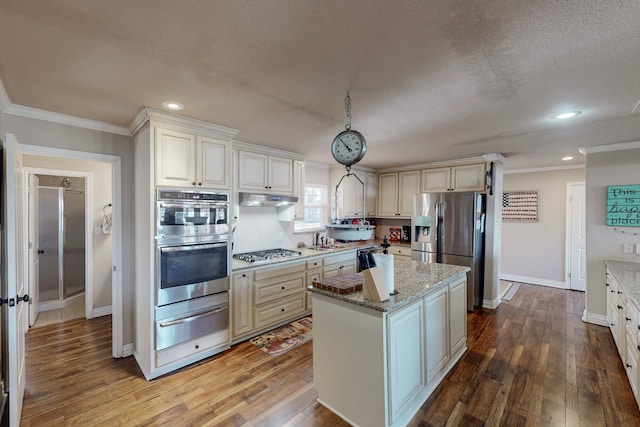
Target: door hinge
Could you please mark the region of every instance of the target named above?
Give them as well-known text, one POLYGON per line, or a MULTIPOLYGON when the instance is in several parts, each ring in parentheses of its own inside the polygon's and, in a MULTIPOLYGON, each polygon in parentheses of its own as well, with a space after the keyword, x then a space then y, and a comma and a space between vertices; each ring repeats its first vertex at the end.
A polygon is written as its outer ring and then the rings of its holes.
POLYGON ((116 266, 114 264, 113 266, 113 272, 117 271, 116 270, 116 266))

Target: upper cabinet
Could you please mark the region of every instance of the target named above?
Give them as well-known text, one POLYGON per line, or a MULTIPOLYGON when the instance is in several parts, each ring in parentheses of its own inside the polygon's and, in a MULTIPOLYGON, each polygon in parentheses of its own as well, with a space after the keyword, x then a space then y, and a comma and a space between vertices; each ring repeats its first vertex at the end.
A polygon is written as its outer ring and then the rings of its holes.
POLYGON ((199 188, 228 190, 230 186, 230 143, 224 140, 168 129, 157 127, 155 137, 155 182, 157 186, 192 187, 199 188))
POLYGON ((272 156, 260 153, 240 150, 239 155, 238 190, 250 190, 274 193, 287 194, 293 194, 293 160, 285 158, 272 156))
POLYGON ((337 197, 337 214, 339 218, 372 217, 376 215, 377 201, 377 174, 363 170, 351 169, 351 174, 345 177, 345 170, 341 167, 335 167, 331 169, 331 178, 330 195, 332 206, 336 203, 335 196, 336 185, 340 182, 337 197))
POLYGON ((485 191, 486 175, 486 163, 472 164, 447 167, 424 169, 421 173, 421 192, 481 191, 485 191))
POLYGON ((411 218, 413 211, 413 195, 420 192, 420 171, 410 171, 378 174, 378 202, 377 217, 404 218, 411 218))

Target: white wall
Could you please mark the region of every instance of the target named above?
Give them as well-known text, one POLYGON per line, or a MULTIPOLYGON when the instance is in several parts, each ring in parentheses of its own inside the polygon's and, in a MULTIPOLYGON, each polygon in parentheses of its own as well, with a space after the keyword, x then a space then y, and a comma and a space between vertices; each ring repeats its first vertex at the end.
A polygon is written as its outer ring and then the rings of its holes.
MULTIPOLYGON (((13 133, 21 144, 41 146, 99 154, 117 156, 121 159, 121 176, 122 180, 121 191, 122 232, 123 236, 122 249, 123 264, 121 269, 123 285, 122 305, 123 309, 123 341, 125 345, 133 343, 134 324, 133 319, 134 284, 134 265, 133 194, 133 159, 132 138, 125 136, 34 119, 3 113, 3 132, 13 133)), ((55 168, 57 160, 49 166, 55 168)))
POLYGON ((615 227, 606 225, 607 185, 640 185, 640 149, 630 149, 619 151, 587 154, 586 165, 587 255, 587 277, 586 316, 587 320, 595 323, 606 324, 606 304, 605 271, 604 260, 615 260, 640 262, 640 256, 623 253, 623 244, 628 243, 640 243, 640 227, 615 227))
POLYGON ((92 264, 93 286, 92 292, 94 309, 98 309, 111 306, 112 248, 112 238, 110 234, 94 233, 95 227, 100 225, 103 215, 103 207, 111 202, 112 188, 112 181, 111 164, 99 162, 31 155, 24 155, 23 166, 28 167, 69 171, 87 172, 93 174, 92 203, 94 211, 90 212, 92 228, 86 232, 92 233, 92 264))
POLYGON ((523 282, 565 288, 566 284, 565 280, 566 196, 567 183, 585 181, 585 170, 581 168, 525 173, 504 173, 504 192, 533 190, 538 192, 538 222, 502 222, 502 241, 501 278, 523 282))

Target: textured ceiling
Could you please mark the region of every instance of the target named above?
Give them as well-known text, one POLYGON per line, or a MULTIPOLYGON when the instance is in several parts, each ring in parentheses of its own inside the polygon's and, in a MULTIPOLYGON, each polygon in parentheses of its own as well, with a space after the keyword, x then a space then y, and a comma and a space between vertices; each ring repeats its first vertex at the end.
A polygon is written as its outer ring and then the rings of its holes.
POLYGON ((573 165, 584 163, 578 147, 640 140, 640 115, 631 114, 640 97, 640 2, 591 0, 507 1, 428 0, 276 1, 127 0, 1 0, 0 5, 0 77, 13 104, 62 113, 127 127, 143 106, 161 109, 162 101, 175 100, 187 106, 182 115, 238 129, 237 140, 298 152, 317 162, 331 163, 330 142, 345 126, 344 96, 349 88, 352 100, 353 127, 366 136, 369 149, 361 164, 377 168, 502 153, 508 169, 562 165, 561 156, 574 155, 573 165), (583 114, 568 122, 551 121, 550 116, 568 109, 582 110, 583 114))

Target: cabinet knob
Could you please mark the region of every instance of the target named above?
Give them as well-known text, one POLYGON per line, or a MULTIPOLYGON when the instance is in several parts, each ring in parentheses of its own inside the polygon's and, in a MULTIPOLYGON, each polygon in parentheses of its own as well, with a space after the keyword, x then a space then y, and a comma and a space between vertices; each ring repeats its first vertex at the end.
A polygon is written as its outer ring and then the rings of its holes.
POLYGON ((198 185, 201 186, 202 186, 202 182, 199 182, 198 185))
POLYGON ((626 321, 630 321, 633 319, 626 317, 626 321))
POLYGON ((285 290, 285 286, 281 286, 283 287, 280 289, 285 290))
POLYGON ((631 368, 632 366, 631 365, 627 363, 626 366, 627 368, 631 368))
POLYGON ((196 184, 196 182, 192 182, 192 185, 195 186, 196 184))
POLYGON ((246 277, 246 274, 242 274, 242 277, 246 277))
POLYGON ((617 304, 617 308, 620 310, 622 310, 622 306, 618 305, 617 304))
POLYGON ((285 312, 285 309, 283 308, 282 307, 281 312, 285 312))
POLYGON ((624 293, 621 291, 616 292, 619 294, 620 294, 624 293))
POLYGON ((198 349, 199 349, 200 346, 197 344, 195 346, 196 351, 198 349))

